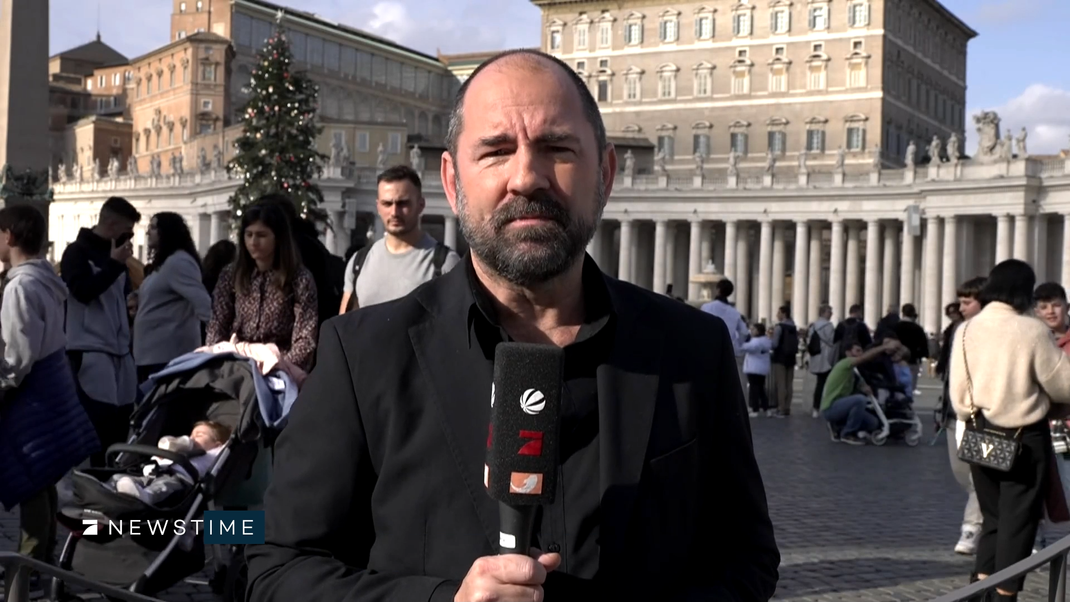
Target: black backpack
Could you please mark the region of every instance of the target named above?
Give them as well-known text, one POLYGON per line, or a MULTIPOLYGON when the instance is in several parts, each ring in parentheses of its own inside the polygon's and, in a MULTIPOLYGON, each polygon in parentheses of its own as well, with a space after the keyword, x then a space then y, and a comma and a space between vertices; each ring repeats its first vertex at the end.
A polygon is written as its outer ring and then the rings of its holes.
POLYGON ((810 356, 816 356, 820 354, 822 350, 821 340, 816 327, 811 329, 807 346, 807 351, 810 356))
POLYGON ((771 360, 776 364, 791 366, 795 365, 799 346, 799 341, 798 330, 793 324, 782 323, 776 326, 780 329, 779 345, 773 350, 771 360))
MULTIPOLYGON (((366 262, 371 249, 374 243, 370 243, 359 250, 356 254, 353 264, 352 273, 353 271, 354 292, 350 297, 350 301, 346 311, 351 310, 355 299, 355 286, 361 270, 366 262)), ((448 246, 441 242, 436 242, 433 259, 433 268, 434 266, 433 278, 437 278, 442 275, 444 264, 448 257, 451 250, 448 246)))

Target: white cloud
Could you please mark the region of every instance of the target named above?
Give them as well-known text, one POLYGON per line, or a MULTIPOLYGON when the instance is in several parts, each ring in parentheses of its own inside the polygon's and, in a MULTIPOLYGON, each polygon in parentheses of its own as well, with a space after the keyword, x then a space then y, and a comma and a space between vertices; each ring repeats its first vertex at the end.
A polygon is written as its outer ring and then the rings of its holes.
MULTIPOLYGON (((1043 84, 1033 84, 1018 96, 993 109, 1000 115, 1002 130, 1011 129, 1016 136, 1023 126, 1028 129, 1028 150, 1030 154, 1054 154, 1070 146, 1070 91, 1059 89, 1043 84)), ((972 131, 972 120, 966 124, 970 153, 976 150, 976 135, 972 131)), ((978 110, 971 110, 970 115, 977 114, 978 110)))
POLYGON ((362 29, 432 55, 438 50, 447 53, 469 52, 538 45, 539 10, 525 3, 512 3, 505 7, 497 0, 470 0, 463 3, 442 3, 431 0, 382 0, 370 6, 338 11, 336 17, 340 22, 356 24, 362 29))

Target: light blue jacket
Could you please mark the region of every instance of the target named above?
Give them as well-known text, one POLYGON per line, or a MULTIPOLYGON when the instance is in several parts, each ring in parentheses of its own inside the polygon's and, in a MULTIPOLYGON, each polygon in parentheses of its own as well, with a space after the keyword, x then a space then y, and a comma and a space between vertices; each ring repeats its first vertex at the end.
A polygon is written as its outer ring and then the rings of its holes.
POLYGON ((741 344, 741 349, 745 354, 743 369, 744 374, 750 374, 767 376, 770 372, 771 366, 771 352, 773 348, 773 342, 771 338, 767 336, 761 336, 759 337, 753 337, 751 340, 741 344))

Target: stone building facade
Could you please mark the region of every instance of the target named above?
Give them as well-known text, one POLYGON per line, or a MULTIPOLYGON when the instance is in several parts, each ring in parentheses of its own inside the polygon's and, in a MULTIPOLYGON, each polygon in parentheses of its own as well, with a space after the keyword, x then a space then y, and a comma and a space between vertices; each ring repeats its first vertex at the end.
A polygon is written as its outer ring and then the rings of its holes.
POLYGON ((876 147, 891 165, 902 165, 910 139, 922 150, 931 136, 965 135, 966 44, 977 34, 935 0, 717 0, 590 2, 571 0, 531 0, 542 9, 542 48, 572 66, 590 84, 612 136, 636 139, 635 155, 639 172, 652 172, 655 156, 663 152, 669 169, 689 167, 700 153, 707 160, 725 160, 733 149, 744 162, 764 163, 769 153, 789 163, 804 150, 813 164, 834 163, 838 149, 845 149, 847 165, 865 164, 876 147))

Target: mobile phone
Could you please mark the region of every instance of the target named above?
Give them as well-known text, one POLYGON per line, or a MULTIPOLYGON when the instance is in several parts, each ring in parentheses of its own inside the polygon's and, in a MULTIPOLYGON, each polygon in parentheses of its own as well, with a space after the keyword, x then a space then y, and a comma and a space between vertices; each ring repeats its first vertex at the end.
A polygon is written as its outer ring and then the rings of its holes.
POLYGON ((123 246, 133 238, 133 233, 128 232, 121 235, 115 240, 115 247, 123 246))

